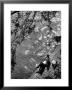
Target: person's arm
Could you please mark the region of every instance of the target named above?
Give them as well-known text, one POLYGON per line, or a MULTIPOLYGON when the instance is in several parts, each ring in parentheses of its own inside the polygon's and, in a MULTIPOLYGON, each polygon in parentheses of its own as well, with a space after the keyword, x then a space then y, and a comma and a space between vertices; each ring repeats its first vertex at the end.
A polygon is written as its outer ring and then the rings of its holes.
POLYGON ((36 65, 36 68, 38 68, 44 63, 40 62, 42 63, 36 65))
POLYGON ((39 68, 39 64, 36 64, 36 68, 39 68))

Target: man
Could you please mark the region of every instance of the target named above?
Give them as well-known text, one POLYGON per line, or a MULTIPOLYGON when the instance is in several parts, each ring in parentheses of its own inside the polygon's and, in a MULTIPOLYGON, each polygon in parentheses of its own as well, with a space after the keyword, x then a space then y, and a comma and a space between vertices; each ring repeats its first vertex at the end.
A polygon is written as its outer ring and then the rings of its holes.
POLYGON ((57 66, 57 61, 56 60, 52 60, 52 66, 54 70, 55 70, 55 69, 58 65, 57 66))
POLYGON ((45 69, 46 66, 47 70, 49 70, 50 64, 50 60, 49 55, 47 55, 47 59, 39 64, 36 68, 38 68, 38 71, 35 73, 40 73, 38 74, 42 75, 45 69))
POLYGON ((50 59, 48 54, 47 56, 47 60, 46 65, 48 71, 50 67, 51 62, 50 64, 50 59))

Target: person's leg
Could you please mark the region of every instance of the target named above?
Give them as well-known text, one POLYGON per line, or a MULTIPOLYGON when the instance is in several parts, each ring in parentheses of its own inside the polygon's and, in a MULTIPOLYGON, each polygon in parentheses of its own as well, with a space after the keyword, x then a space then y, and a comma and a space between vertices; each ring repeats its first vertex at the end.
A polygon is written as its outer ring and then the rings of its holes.
POLYGON ((50 61, 48 61, 46 66, 47 68, 47 70, 49 70, 51 62, 50 64, 50 61))

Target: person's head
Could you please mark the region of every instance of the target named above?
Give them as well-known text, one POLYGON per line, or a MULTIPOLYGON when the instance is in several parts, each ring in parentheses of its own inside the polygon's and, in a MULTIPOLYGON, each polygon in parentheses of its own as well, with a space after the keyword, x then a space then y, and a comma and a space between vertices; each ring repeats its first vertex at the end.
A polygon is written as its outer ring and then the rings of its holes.
POLYGON ((43 64, 46 64, 47 62, 48 61, 43 61, 43 64))
POLYGON ((49 55, 47 55, 47 58, 49 58, 49 55))
POLYGON ((56 60, 52 60, 52 64, 56 64, 56 60))

